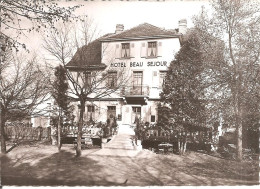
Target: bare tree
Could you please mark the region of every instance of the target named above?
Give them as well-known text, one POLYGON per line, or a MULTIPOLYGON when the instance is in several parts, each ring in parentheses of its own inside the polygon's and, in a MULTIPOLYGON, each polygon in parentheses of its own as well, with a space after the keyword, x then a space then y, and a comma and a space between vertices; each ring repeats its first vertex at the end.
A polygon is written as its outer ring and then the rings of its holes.
POLYGON ((84 16, 79 16, 80 20, 80 21, 76 26, 77 28, 78 29, 73 31, 73 38, 74 48, 77 49, 82 46, 87 45, 94 40, 99 37, 101 32, 98 27, 93 18, 88 17, 84 16))
POLYGON ((246 0, 236 0, 232 1, 224 0, 215 0, 212 4, 213 11, 210 17, 204 9, 201 14, 195 18, 195 27, 201 32, 202 46, 204 46, 204 54, 209 60, 219 55, 218 63, 215 61, 207 64, 209 77, 208 81, 210 81, 209 90, 210 96, 214 101, 211 105, 215 110, 219 110, 224 121, 236 127, 237 139, 237 156, 238 160, 242 160, 242 128, 249 124, 259 125, 260 105, 259 98, 260 84, 259 86, 260 77, 260 45, 260 18, 259 14, 260 8, 258 2, 246 0), (246 118, 251 117, 252 112, 258 123, 249 122, 246 118), (215 51, 216 53, 211 53, 215 51))
POLYGON ((80 6, 66 7, 68 8, 61 7, 55 2, 48 0, 0 0, 0 24, 1 32, 0 37, 6 39, 10 46, 17 48, 22 45, 25 49, 26 45, 19 42, 19 36, 23 34, 27 34, 33 31, 37 31, 38 32, 42 29, 48 31, 48 28, 55 28, 55 24, 58 20, 67 21, 72 18, 78 18, 71 13, 80 6), (23 24, 25 21, 27 24, 23 24))
MULTIPOLYGON (((102 55, 105 52, 101 52, 101 43, 99 39, 92 41, 92 37, 88 37, 95 35, 91 33, 97 31, 88 29, 91 26, 87 23, 83 23, 80 27, 81 29, 74 27, 75 31, 71 30, 71 26, 63 25, 60 29, 59 33, 54 33, 50 36, 44 38, 44 49, 48 51, 53 56, 66 68, 66 73, 69 83, 68 95, 72 100, 79 102, 79 108, 80 114, 79 118, 76 155, 81 156, 81 144, 82 128, 84 120, 84 115, 86 102, 104 97, 108 97, 112 94, 121 92, 119 90, 128 78, 124 73, 123 69, 118 69, 115 77, 111 78, 109 72, 111 69, 106 65, 101 63, 102 55), (78 65, 70 67, 67 64, 70 60, 76 62, 78 65), (99 64, 92 64, 94 59, 100 60, 99 64), (78 49, 73 57, 73 47, 78 49), (98 51, 93 51, 90 49, 95 49, 98 45, 98 51), (84 32, 81 34, 75 32, 76 30, 84 32), (82 41, 87 44, 81 47, 82 41), (111 82, 107 82, 109 78, 111 82)), ((84 20, 83 22, 88 22, 88 20, 84 20)), ((106 47, 102 50, 105 51, 106 47)))
POLYGON ((1 152, 6 154, 5 122, 11 119, 17 119, 26 115, 31 115, 34 113, 39 113, 40 109, 36 110, 37 106, 47 100, 46 94, 48 85, 46 75, 43 70, 38 64, 37 59, 34 57, 31 59, 26 60, 26 56, 22 56, 12 55, 9 54, 7 58, 7 54, 2 62, 1 67, 0 93, 0 100, 1 128, 1 152))

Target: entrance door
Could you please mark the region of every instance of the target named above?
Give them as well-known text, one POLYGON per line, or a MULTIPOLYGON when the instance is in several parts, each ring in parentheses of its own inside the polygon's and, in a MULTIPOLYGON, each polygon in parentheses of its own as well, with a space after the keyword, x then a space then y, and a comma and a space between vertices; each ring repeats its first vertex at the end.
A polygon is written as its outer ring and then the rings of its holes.
POLYGON ((108 106, 107 113, 107 119, 110 119, 112 122, 113 120, 116 116, 116 106, 108 106))
POLYGON ((116 116, 116 106, 108 106, 107 115, 107 119, 109 120, 109 124, 110 132, 112 132, 112 127, 113 127, 115 123, 114 122, 115 120, 114 119, 116 116))
POLYGON ((132 107, 132 123, 135 124, 136 124, 136 118, 138 118, 140 122, 141 116, 141 107, 132 107))
POLYGON ((132 94, 138 95, 142 95, 142 91, 143 77, 143 72, 141 71, 134 71, 133 74, 133 87, 132 94))

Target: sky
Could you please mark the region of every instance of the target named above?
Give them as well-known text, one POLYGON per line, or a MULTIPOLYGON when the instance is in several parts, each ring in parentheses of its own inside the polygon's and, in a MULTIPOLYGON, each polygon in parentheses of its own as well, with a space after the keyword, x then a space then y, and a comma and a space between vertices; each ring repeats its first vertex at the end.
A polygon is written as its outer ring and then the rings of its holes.
MULTIPOLYGON (((187 19, 188 23, 188 27, 192 27, 192 17, 200 12, 202 6, 208 7, 209 2, 205 0, 171 0, 159 1, 155 0, 141 1, 137 0, 121 1, 117 0, 117 1, 90 0, 86 1, 82 0, 74 0, 70 1, 62 0, 59 3, 60 6, 71 6, 80 4, 84 5, 75 12, 76 15, 86 15, 90 18, 94 20, 95 24, 97 24, 100 34, 113 33, 115 32, 116 24, 123 24, 125 30, 126 30, 143 23, 149 23, 153 25, 167 29, 173 29, 178 28, 178 21, 181 19, 187 19)), ((31 49, 40 49, 41 40, 34 36, 34 40, 27 46, 31 49)), ((27 41, 32 41, 31 38, 27 38, 27 41)))
MULTIPOLYGON (((163 27, 167 29, 174 29, 178 27, 178 20, 185 18, 188 20, 188 26, 192 26, 192 22, 191 20, 192 16, 199 13, 202 5, 207 6, 209 1, 181 1, 177 0, 159 1, 154 0, 148 1, 103 1, 99 0, 93 1, 77 1, 70 4, 84 3, 84 7, 80 8, 77 12, 79 14, 86 14, 97 22, 98 25, 105 33, 114 32, 116 24, 123 24, 127 30, 128 29, 145 22, 152 24, 159 27, 163 27)), ((65 1, 63 4, 67 4, 65 1)))

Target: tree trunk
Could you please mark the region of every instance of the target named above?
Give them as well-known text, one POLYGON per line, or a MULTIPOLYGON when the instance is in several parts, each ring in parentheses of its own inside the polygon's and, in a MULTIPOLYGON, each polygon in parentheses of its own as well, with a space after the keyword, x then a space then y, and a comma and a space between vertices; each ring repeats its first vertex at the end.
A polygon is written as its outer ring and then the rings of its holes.
MULTIPOLYGON (((38 127, 38 136, 37 140, 40 141, 42 140, 42 134, 43 130, 42 127, 38 127)), ((24 138, 27 139, 28 139, 28 137, 24 138)))
POLYGON ((237 160, 240 161, 242 160, 242 110, 240 104, 240 86, 240 79, 236 84, 236 88, 234 96, 235 114, 236 131, 237 137, 237 160))
POLYGON ((237 159, 238 161, 242 161, 243 154, 242 153, 242 122, 241 115, 242 117, 241 110, 238 106, 238 116, 236 125, 237 135, 237 159))
POLYGON ((178 141, 178 147, 179 155, 181 155, 181 140, 180 139, 176 140, 178 141))
POLYGON ((0 115, 1 113, 0 118, 1 134, 1 153, 6 154, 7 152, 6 153, 6 148, 5 133, 5 122, 3 110, 0 110, 0 115))
POLYGON ((52 142, 51 141, 51 127, 47 127, 47 135, 48 141, 52 142))
POLYGON ((242 125, 240 122, 237 128, 237 158, 240 162, 242 159, 242 125))
POLYGON ((186 151, 187 137, 187 133, 185 130, 183 137, 183 155, 186 151))
POLYGON ((183 145, 184 145, 183 148, 183 153, 186 153, 186 148, 187 144, 186 140, 183 145))
POLYGON ((61 115, 61 107, 59 110, 58 125, 58 133, 57 131, 58 135, 58 140, 57 142, 59 153, 61 149, 61 124, 62 120, 61 115))
POLYGON ((83 120, 83 116, 85 109, 85 102, 82 102, 81 100, 80 105, 80 111, 79 124, 78 129, 77 142, 76 155, 77 157, 81 156, 81 140, 82 134, 83 120))

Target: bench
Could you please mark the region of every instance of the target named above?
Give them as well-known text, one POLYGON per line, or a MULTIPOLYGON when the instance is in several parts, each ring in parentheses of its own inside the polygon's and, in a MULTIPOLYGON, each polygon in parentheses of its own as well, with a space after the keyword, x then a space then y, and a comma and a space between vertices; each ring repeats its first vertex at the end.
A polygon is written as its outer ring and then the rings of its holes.
MULTIPOLYGON (((84 138, 86 139, 81 139, 81 148, 85 149, 85 148, 93 145, 92 142, 91 138, 84 138)), ((77 146, 77 138, 73 141, 74 147, 75 149, 77 146)))

